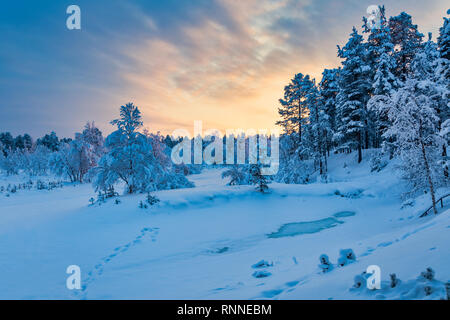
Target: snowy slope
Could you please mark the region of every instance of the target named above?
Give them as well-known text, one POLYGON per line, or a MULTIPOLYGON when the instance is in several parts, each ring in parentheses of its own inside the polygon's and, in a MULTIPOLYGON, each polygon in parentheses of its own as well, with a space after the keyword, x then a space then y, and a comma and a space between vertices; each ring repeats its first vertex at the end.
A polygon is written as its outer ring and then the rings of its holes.
MULTIPOLYGON (((400 196, 404 189, 391 164, 380 172, 370 173, 368 161, 357 166, 353 155, 336 155, 330 161, 329 183, 315 183, 308 185, 287 185, 275 183, 270 185, 271 194, 260 195, 250 186, 226 186, 219 169, 213 169, 188 177, 196 184, 196 188, 155 192, 162 202, 148 209, 140 209, 138 205, 145 195, 121 196, 119 205, 112 199, 101 205, 88 206, 88 199, 95 195, 90 185, 69 185, 51 191, 21 190, 7 197, 0 193, 0 288, 0 298, 7 299, 358 299, 439 298, 442 294, 442 282, 450 280, 450 248, 450 210, 444 208, 439 215, 418 219, 420 212, 429 205, 428 195, 421 196, 410 206, 402 207, 400 196), (382 281, 389 281, 389 273, 395 273, 403 284, 396 289, 373 291, 352 289, 354 277, 364 271, 370 265, 380 265, 382 281), (323 274, 318 267, 320 255, 325 253, 336 264, 340 249, 352 248, 356 255, 356 262, 323 274), (84 291, 71 291, 66 288, 66 267, 73 264, 81 266, 84 291), (435 295, 420 296, 421 282, 415 278, 428 267, 436 271, 435 295), (259 269, 251 266, 263 259, 270 265, 259 269), (271 275, 261 278, 253 277, 254 273, 263 271, 271 275)), ((0 185, 7 183, 9 178, 2 178, 0 185)))

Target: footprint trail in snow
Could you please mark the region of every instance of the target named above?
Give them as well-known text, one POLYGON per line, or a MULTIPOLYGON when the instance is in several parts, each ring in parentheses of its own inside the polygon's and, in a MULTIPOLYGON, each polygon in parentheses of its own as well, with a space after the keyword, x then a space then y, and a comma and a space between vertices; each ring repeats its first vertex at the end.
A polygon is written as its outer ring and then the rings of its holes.
POLYGON ((103 274, 105 266, 115 258, 120 255, 126 253, 128 250, 142 242, 145 237, 149 236, 152 242, 156 242, 156 237, 159 232, 159 228, 157 227, 152 228, 146 227, 140 230, 140 234, 133 240, 121 246, 116 247, 111 254, 102 258, 99 263, 94 266, 94 269, 87 273, 87 277, 82 282, 81 290, 76 291, 74 295, 79 299, 86 299, 87 291, 88 287, 99 277, 103 274))

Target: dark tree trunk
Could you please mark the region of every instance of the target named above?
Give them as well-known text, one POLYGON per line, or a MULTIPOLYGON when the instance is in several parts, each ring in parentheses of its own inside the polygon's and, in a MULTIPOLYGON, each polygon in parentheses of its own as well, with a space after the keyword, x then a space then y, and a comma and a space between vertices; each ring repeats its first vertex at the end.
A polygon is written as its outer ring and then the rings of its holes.
POLYGON ((421 143, 422 156, 424 163, 426 171, 428 183, 429 184, 430 192, 432 200, 432 204, 434 213, 437 214, 436 204, 435 193, 433 184, 431 176, 431 172, 428 161, 427 157, 424 143, 421 140, 420 144, 421 143))

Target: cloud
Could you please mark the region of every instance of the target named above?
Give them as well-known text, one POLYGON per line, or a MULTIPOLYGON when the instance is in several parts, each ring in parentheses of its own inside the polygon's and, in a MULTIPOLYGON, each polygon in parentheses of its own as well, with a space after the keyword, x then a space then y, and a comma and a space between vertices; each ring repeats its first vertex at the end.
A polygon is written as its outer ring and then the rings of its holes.
MULTIPOLYGON (((283 88, 297 72, 309 74, 319 80, 323 69, 337 66, 336 45, 345 43, 353 25, 361 27, 361 18, 372 1, 358 0, 339 1, 319 0, 207 0, 185 1, 174 0, 158 1, 136 0, 92 1, 78 0, 82 13, 82 31, 77 33, 65 29, 65 8, 63 4, 50 1, 28 1, 26 6, 10 2, 0 14, 0 42, 0 93, 3 100, 0 105, 0 127, 20 133, 27 131, 40 134, 56 128, 65 135, 70 135, 81 127, 86 120, 94 120, 107 132, 113 130, 108 121, 117 116, 119 106, 131 100, 142 108, 146 125, 151 129, 168 133, 181 126, 191 128, 194 120, 203 120, 204 126, 223 130, 227 128, 271 128, 277 119, 278 98, 283 95, 283 88)), ((446 10, 446 2, 442 0, 423 2, 417 0, 407 1, 385 1, 388 15, 395 15, 404 10, 411 14, 423 33, 432 30, 436 34, 446 10)))

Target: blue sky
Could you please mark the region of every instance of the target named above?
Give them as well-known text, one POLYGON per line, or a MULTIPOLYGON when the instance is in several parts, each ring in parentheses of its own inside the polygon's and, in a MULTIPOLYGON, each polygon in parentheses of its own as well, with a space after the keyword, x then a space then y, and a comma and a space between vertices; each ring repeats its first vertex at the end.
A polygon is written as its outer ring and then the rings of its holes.
POLYGON ((148 130, 169 133, 177 127, 192 130, 193 120, 203 120, 204 127, 224 130, 228 128, 272 128, 277 117, 277 99, 281 97, 283 87, 295 73, 303 72, 319 79, 322 69, 337 66, 336 45, 345 43, 353 25, 360 28, 368 5, 385 4, 388 16, 405 11, 410 14, 422 33, 433 32, 435 37, 448 7, 448 1, 385 1, 381 3, 358 0, 341 1, 311 0, 233 0, 155 1, 151 0, 111 1, 28 1, 17 0, 4 2, 0 14, 0 131, 10 131, 14 134, 29 133, 36 137, 53 130, 60 136, 71 136, 82 128, 85 122, 94 120, 106 134, 112 129, 108 122, 117 116, 119 106, 132 101, 141 108, 148 130), (72 4, 80 5, 82 30, 68 30, 66 26, 66 8, 72 4))

